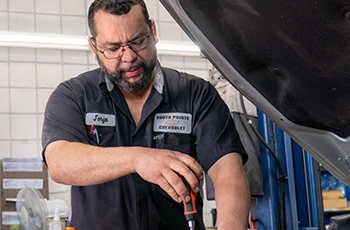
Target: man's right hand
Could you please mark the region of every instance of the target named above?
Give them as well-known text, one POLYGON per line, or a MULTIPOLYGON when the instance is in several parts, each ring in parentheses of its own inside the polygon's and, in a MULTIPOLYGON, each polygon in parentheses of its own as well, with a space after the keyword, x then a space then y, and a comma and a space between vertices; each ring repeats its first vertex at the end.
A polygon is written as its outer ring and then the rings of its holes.
POLYGON ((180 153, 180 152, 162 149, 157 149, 136 147, 136 152, 139 153, 135 155, 135 173, 137 173, 145 180, 158 185, 174 199, 175 201, 180 202, 184 201, 188 202, 190 195, 181 177, 184 177, 191 187, 192 190, 197 193, 199 190, 199 180, 203 180, 203 170, 196 160, 189 155, 180 153))

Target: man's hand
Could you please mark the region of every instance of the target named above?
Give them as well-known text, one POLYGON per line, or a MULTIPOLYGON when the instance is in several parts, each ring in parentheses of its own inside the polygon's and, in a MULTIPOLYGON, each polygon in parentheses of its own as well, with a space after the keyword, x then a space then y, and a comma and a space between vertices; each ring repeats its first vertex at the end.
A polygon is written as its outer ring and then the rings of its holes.
POLYGON ((139 174, 145 180, 158 185, 174 199, 175 201, 180 202, 184 201, 188 202, 190 198, 188 191, 181 178, 184 177, 191 187, 192 190, 197 193, 199 190, 199 180, 203 180, 203 170, 202 168, 195 159, 188 155, 175 151, 160 149, 140 148, 136 158, 135 156, 135 172, 139 174))

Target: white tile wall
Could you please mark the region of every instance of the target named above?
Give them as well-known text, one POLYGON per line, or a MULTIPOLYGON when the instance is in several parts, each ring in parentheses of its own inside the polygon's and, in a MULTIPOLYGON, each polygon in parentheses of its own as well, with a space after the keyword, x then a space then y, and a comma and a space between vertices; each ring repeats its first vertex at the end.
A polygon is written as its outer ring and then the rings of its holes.
POLYGON ((0 47, 0 61, 8 61, 8 51, 9 49, 5 47, 0 47))
POLYGON ((67 187, 69 187, 61 184, 59 184, 55 182, 51 179, 49 180, 49 184, 53 189, 54 187, 55 192, 67 192, 67 187))
POLYGON ((170 14, 169 14, 163 6, 163 5, 159 3, 157 4, 161 7, 158 8, 159 10, 158 9, 159 13, 159 21, 164 22, 170 22, 174 23, 174 21, 170 14))
POLYGON ((38 138, 38 127, 37 122, 36 115, 28 114, 14 114, 12 115, 11 116, 11 137, 12 139, 21 140, 25 141, 26 139, 35 140, 38 138))
MULTIPOLYGON (((63 80, 76 76, 81 73, 98 67, 91 51, 74 51, 50 49, 29 49, 0 47, 0 118, 2 122, 2 128, 4 132, 0 133, 0 157, 41 157, 41 131, 44 111, 47 100, 53 89, 63 80)), ((0 0, 0 31, 6 31, 47 33, 86 36, 90 33, 87 28, 86 19, 88 8, 92 0, 0 0)), ((151 17, 155 19, 159 38, 164 41, 189 41, 188 37, 175 22, 158 0, 145 0, 151 17)), ((166 56, 160 56, 159 59, 162 65, 191 73, 207 79, 208 71, 211 66, 209 62, 198 57, 166 56)), ((63 199, 70 205, 70 187, 57 184, 50 180, 49 185, 50 197, 63 199)), ((207 225, 211 225, 211 216, 210 211, 213 206, 213 202, 205 202, 204 213, 207 225)))
POLYGON ((28 63, 14 62, 10 62, 10 86, 15 87, 35 87, 36 85, 36 72, 35 63, 28 63))
POLYGON ((86 65, 67 64, 66 64, 63 67, 63 73, 64 80, 69 79, 78 75, 83 72, 86 72, 88 68, 88 66, 86 65))
POLYGON ((159 22, 158 25, 158 36, 160 40, 169 41, 182 41, 182 32, 180 26, 174 22, 159 22))
POLYGON ((94 57, 94 53, 91 51, 90 51, 86 54, 88 54, 88 63, 92 65, 98 65, 98 64, 94 57))
POLYGON ((61 32, 61 17, 58 15, 36 15, 36 32, 41 33, 45 33, 60 34, 61 32))
MULTIPOLYGON (((38 97, 37 96, 38 103, 38 111, 36 111, 40 114, 43 114, 44 112, 47 101, 53 90, 54 89, 38 89, 37 93, 38 97)), ((41 135, 38 136, 41 137, 41 135)))
POLYGON ((0 114, 1 128, 2 129, 0 133, 0 139, 7 140, 11 139, 10 138, 10 115, 6 114, 0 114))
POLYGON ((100 67, 98 65, 97 63, 93 65, 89 65, 89 66, 88 70, 92 70, 100 67))
POLYGON ((34 11, 34 0, 10 0, 9 3, 9 11, 16 12, 24 12, 33 13, 34 11))
POLYGON ((1 157, 4 158, 12 157, 11 150, 11 146, 10 148, 11 142, 9 141, 0 140, 0 141, 1 157))
POLYGON ((158 8, 159 8, 157 2, 158 4, 158 0, 149 0, 145 2, 147 9, 148 9, 150 18, 154 18, 152 19, 157 20, 159 19, 158 8))
POLYGON ((7 11, 8 9, 7 1, 3 0, 4 1, 0 1, 0 11, 7 11))
POLYGON ((10 31, 31 32, 35 32, 35 27, 34 14, 24 13, 9 13, 9 29, 10 31))
POLYGON ((62 16, 62 32, 63 34, 76 35, 86 35, 87 33, 86 21, 85 17, 73 16, 62 16))
POLYGON ((69 206, 71 205, 70 196, 70 186, 59 184, 55 182, 50 178, 49 180, 50 196, 49 198, 52 199, 60 199, 64 200, 67 204, 69 206))
POLYGON ((88 53, 90 53, 91 52, 82 51, 78 51, 64 50, 63 53, 63 62, 66 63, 82 64, 86 64, 88 60, 88 53))
POLYGON ((190 74, 195 75, 202 78, 206 80, 208 79, 208 71, 206 70, 190 69, 185 69, 184 71, 190 74))
POLYGON ((19 141, 12 141, 11 145, 11 149, 12 157, 17 158, 23 157, 24 158, 39 158, 40 156, 39 152, 38 145, 37 141, 26 140, 23 140, 19 141))
POLYGON ((86 16, 89 8, 89 7, 93 1, 94 0, 85 0, 86 11, 85 9, 86 14, 86 16))
POLYGON ((9 53, 10 61, 17 61, 30 62, 34 62, 35 60, 35 51, 34 49, 24 48, 10 48, 9 53))
POLYGON ((23 113, 21 114, 30 113, 36 113, 37 109, 36 98, 36 89, 17 88, 14 88, 10 89, 10 109, 12 113, 23 113))
POLYGON ((9 86, 9 72, 8 63, 6 62, 0 62, 0 87, 5 87, 9 86))
POLYGON ((63 15, 77 15, 86 17, 85 16, 85 1, 83 0, 74 0, 74 5, 71 0, 61 0, 61 7, 62 11, 61 11, 63 15))
POLYGON ((63 80, 62 65, 60 64, 44 64, 38 63, 37 66, 37 86, 40 87, 50 87, 52 88, 56 86, 63 80))
POLYGON ((8 31, 8 13, 4 12, 0 12, 0 30, 4 31, 8 31))
MULTIPOLYGON (((43 123, 44 115, 42 112, 41 114, 38 114, 37 118, 38 124, 38 136, 40 140, 42 136, 42 131, 43 123)), ((41 153, 42 151, 42 146, 40 141, 39 140, 38 144, 40 148, 39 147, 41 153)), ((45 104, 47 102, 46 100, 45 104)), ((40 111, 38 111, 39 113, 40 113, 40 111)))
POLYGON ((52 63, 61 63, 62 61, 62 52, 61 50, 43 49, 38 49, 36 52, 36 56, 37 62, 52 63))
POLYGON ((0 109, 0 113, 8 113, 10 112, 10 108, 9 104, 10 106, 9 89, 7 88, 0 88, 0 105, 1 103, 0 109))
POLYGON ((161 64, 165 66, 171 66, 173 68, 177 68, 184 69, 185 67, 184 61, 184 57, 182 56, 162 56, 160 59, 161 64))
POLYGON ((60 8, 61 10, 60 4, 60 0, 35 0, 35 9, 37 13, 52 14, 60 14, 60 8))
POLYGON ((207 62, 200 57, 184 57, 184 60, 185 68, 194 69, 208 69, 207 62))

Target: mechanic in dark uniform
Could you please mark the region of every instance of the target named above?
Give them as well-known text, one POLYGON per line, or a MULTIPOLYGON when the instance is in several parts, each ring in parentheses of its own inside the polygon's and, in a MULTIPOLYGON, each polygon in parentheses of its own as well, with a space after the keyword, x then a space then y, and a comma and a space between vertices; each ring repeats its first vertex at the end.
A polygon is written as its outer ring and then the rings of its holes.
MULTIPOLYGON (((242 165, 248 159, 240 141, 227 107, 213 87, 207 82, 197 77, 166 68, 162 68, 157 61, 156 44, 158 39, 153 18, 150 21, 144 1, 102 0, 95 0, 89 8, 89 26, 92 35, 89 39, 89 43, 101 68, 87 72, 60 84, 51 95, 46 107, 43 131, 43 156, 53 180, 59 183, 72 185, 72 224, 76 230, 120 229, 125 230, 188 230, 188 224, 183 214, 183 200, 188 202, 189 194, 181 178, 185 177, 194 192, 199 192, 204 169, 213 180, 218 214, 218 230, 239 229, 247 229, 250 195, 247 181, 242 165)), ((196 230, 205 230, 202 215, 202 198, 197 194, 196 205, 199 214, 196 223, 196 230)))

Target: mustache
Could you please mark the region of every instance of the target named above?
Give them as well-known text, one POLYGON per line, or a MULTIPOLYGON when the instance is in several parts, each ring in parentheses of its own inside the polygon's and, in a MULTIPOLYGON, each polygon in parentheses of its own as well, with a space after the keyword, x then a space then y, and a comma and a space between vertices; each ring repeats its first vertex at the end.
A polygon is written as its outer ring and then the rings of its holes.
POLYGON ((125 72, 131 71, 137 69, 141 68, 142 67, 146 67, 146 63, 142 62, 138 62, 140 63, 133 63, 130 67, 126 68, 120 68, 119 71, 120 73, 125 72))

